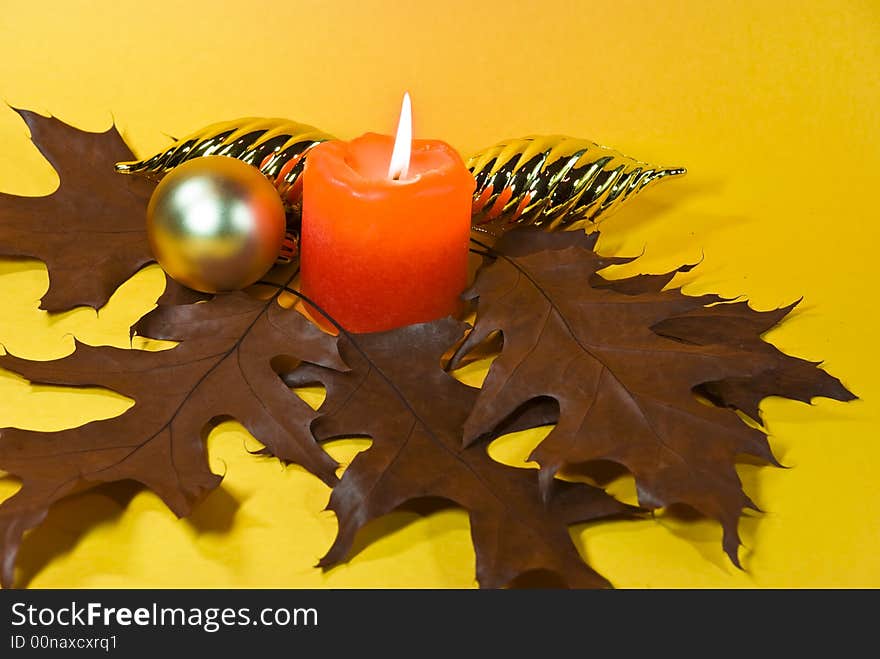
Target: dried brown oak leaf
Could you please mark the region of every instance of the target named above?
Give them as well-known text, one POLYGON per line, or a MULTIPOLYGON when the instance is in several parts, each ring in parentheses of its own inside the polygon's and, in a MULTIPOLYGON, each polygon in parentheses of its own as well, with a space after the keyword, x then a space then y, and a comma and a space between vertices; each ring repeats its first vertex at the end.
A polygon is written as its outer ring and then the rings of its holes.
POLYGON ((336 349, 336 338, 324 333, 297 312, 280 306, 274 298, 260 300, 243 293, 229 293, 198 304, 159 307, 139 321, 138 332, 152 337, 182 341, 176 348, 158 352, 78 345, 72 355, 55 361, 33 362, 9 356, 0 357, 0 365, 35 382, 58 385, 105 387, 134 399, 134 406, 120 416, 57 432, 4 429, 0 435, 0 468, 22 480, 21 490, 0 505, 0 576, 5 587, 12 584, 16 555, 24 532, 41 524, 51 504, 72 492, 99 483, 131 479, 150 487, 179 516, 187 515, 198 498, 218 485, 221 477, 210 471, 202 432, 214 418, 229 416, 238 420, 276 456, 302 465, 330 485, 336 483, 335 463, 314 440, 308 427, 317 414, 285 386, 275 368, 289 369, 293 360, 309 360, 331 369, 346 369, 336 349))
POLYGON ((571 540, 567 526, 634 510, 592 486, 561 481, 557 495, 548 506, 541 500, 535 470, 508 467, 492 460, 483 444, 463 448, 460 430, 474 403, 478 391, 455 380, 441 369, 441 356, 462 337, 466 325, 450 318, 377 334, 341 335, 339 349, 350 370, 345 372, 305 365, 288 377, 288 384, 324 383, 328 395, 311 430, 319 441, 341 436, 366 435, 373 439, 372 447, 358 454, 333 490, 328 507, 336 513, 339 526, 337 537, 319 565, 327 567, 337 564, 348 556, 357 531, 369 522, 413 500, 438 497, 451 501, 469 511, 476 558, 476 576, 482 588, 504 587, 519 576, 536 571, 554 572, 572 588, 608 587, 608 582, 584 563, 571 540))
POLYGON ((131 177, 115 173, 115 162, 132 159, 133 155, 114 126, 102 134, 81 131, 53 118, 48 118, 27 110, 16 109, 30 128, 32 141, 53 166, 61 180, 59 186, 50 196, 26 197, 0 193, 0 255, 33 257, 46 262, 51 286, 41 302, 41 309, 60 312, 81 304, 100 309, 120 285, 146 264, 153 261, 145 231, 145 216, 147 204, 155 184, 140 177, 131 177))
POLYGON ((491 250, 497 258, 481 271, 466 297, 478 300, 476 323, 452 363, 499 329, 503 336, 503 350, 493 363, 463 431, 466 445, 490 432, 527 402, 548 398, 558 403, 558 424, 530 456, 540 464, 543 497, 552 500, 555 474, 564 467, 600 460, 618 462, 634 475, 640 505, 652 509, 682 502, 723 524, 723 547, 738 566, 738 520, 744 507, 756 508, 743 491, 734 466, 737 455, 746 453, 776 464, 764 433, 744 423, 729 407, 734 407, 756 417, 759 399, 771 395, 807 400, 818 395, 847 401, 854 398, 839 381, 809 362, 789 357, 761 339, 760 335, 784 317, 791 308, 762 313, 751 310, 745 303, 729 304, 713 294, 689 298, 676 289, 663 290, 677 271, 661 275, 642 275, 612 282, 599 276, 598 270, 633 259, 603 257, 592 251, 597 237, 578 232, 554 233, 520 230, 506 234, 491 250), (723 407, 704 404, 694 394, 695 390, 723 407))

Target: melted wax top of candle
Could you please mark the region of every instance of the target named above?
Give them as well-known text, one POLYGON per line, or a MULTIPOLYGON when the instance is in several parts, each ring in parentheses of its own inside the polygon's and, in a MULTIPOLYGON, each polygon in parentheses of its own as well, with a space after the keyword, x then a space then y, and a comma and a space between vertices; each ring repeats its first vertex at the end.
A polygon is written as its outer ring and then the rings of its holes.
POLYGON ((436 140, 413 140, 409 170, 406 178, 392 179, 387 175, 394 142, 393 136, 368 133, 349 142, 333 142, 321 145, 328 159, 320 158, 317 166, 324 169, 324 164, 333 167, 324 171, 333 178, 359 189, 365 184, 371 187, 378 185, 398 186, 412 184, 425 179, 437 179, 436 184, 446 183, 450 176, 457 180, 456 174, 472 178, 458 153, 446 143, 436 140), (339 159, 345 166, 333 166, 327 161, 339 159))

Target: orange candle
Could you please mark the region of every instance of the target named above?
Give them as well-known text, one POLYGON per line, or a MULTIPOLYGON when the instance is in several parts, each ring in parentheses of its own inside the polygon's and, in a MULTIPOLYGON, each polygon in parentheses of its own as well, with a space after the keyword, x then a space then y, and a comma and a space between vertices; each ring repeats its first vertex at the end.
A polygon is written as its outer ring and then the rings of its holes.
MULTIPOLYGON (((412 140, 407 131, 407 97, 397 137, 368 133, 350 142, 334 141, 319 144, 310 153, 304 169, 301 246, 301 291, 350 332, 374 332, 439 318, 457 312, 460 294, 466 285, 472 197, 476 183, 457 152, 444 142, 433 140, 412 140)), ((313 311, 313 316, 321 323, 321 315, 313 311)))

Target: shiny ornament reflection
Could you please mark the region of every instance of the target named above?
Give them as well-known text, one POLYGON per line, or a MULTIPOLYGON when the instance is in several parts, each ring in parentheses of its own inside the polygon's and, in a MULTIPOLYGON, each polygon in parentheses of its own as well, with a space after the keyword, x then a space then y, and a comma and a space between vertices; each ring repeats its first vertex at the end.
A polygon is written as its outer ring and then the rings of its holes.
POLYGON ((285 211, 278 193, 270 181, 256 168, 231 157, 206 156, 183 163, 167 175, 155 189, 147 210, 147 233, 153 253, 160 265, 172 278, 193 289, 210 293, 238 290, 255 282, 272 267, 279 255, 285 235, 285 211))

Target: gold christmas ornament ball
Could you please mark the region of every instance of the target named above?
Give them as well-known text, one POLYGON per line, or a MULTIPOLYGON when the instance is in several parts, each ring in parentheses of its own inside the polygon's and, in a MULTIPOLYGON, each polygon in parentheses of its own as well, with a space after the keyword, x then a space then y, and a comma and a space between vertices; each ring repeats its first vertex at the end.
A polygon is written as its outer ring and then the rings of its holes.
POLYGON ((210 293, 237 290, 254 283, 268 271, 278 258, 286 228, 285 213, 279 194, 271 182, 256 168, 237 159, 223 156, 205 156, 185 162, 166 175, 156 188, 150 200, 147 211, 147 234, 154 256, 166 273, 177 281, 195 290, 210 293))

